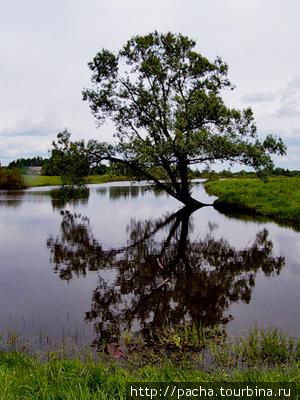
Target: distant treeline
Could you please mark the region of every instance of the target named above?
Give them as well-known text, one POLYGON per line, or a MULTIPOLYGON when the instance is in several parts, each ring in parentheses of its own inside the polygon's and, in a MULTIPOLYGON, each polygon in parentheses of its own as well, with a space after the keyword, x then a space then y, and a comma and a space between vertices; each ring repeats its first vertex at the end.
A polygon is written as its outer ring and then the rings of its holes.
POLYGON ((42 167, 47 161, 47 159, 42 159, 44 158, 37 156, 39 157, 27 158, 21 158, 11 162, 8 166, 9 169, 16 168, 20 169, 21 171, 29 167, 42 167))
MULTIPOLYGON (((52 176, 59 176, 63 173, 61 165, 55 157, 45 158, 37 156, 39 157, 27 158, 21 158, 11 162, 7 168, 12 169, 16 168, 20 169, 22 174, 30 173, 30 167, 41 167, 41 175, 52 176)), ((190 169, 189 173, 192 178, 214 179, 223 178, 246 177, 255 177, 257 173, 248 171, 231 172, 230 170, 217 171, 205 169, 201 171, 198 169, 194 170, 190 169)), ((110 174, 116 176, 123 176, 134 177, 133 173, 120 164, 107 165, 103 164, 99 164, 95 167, 87 167, 88 173, 90 175, 101 175, 110 174)), ((293 177, 300 176, 300 171, 296 170, 290 170, 282 168, 274 168, 270 175, 277 176, 282 176, 293 177)), ((165 179, 164 173, 158 166, 155 171, 155 175, 160 179, 165 179)))
MULTIPOLYGON (((236 172, 232 172, 228 170, 223 170, 217 172, 213 170, 202 170, 204 171, 195 170, 190 172, 193 178, 213 179, 226 178, 244 178, 255 177, 258 175, 254 172, 244 170, 236 172)), ((291 170, 280 168, 274 168, 269 175, 274 176, 280 176, 295 177, 300 176, 300 171, 296 170, 291 170)))
MULTIPOLYGON (((9 163, 7 167, 9 169, 13 169, 17 168, 24 174, 30 173, 30 167, 41 167, 41 175, 52 176, 60 176, 62 173, 60 166, 52 157, 48 158, 44 158, 37 156, 39 157, 27 158, 20 158, 9 163)), ((103 175, 108 173, 112 170, 117 170, 103 164, 99 164, 98 166, 90 169, 90 175, 103 175)))

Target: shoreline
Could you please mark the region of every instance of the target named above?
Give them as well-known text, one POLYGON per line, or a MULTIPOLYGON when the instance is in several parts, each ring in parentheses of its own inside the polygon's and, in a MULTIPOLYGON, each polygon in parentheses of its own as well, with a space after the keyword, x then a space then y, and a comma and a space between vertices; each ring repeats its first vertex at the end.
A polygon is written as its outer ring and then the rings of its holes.
POLYGON ((299 228, 300 226, 300 178, 290 177, 280 177, 278 178, 271 178, 266 182, 254 178, 248 179, 228 179, 212 181, 207 181, 204 186, 208 194, 218 196, 214 203, 214 207, 225 214, 234 215, 232 216, 241 214, 245 215, 269 218, 276 222, 294 225, 299 228))
MULTIPOLYGON (((300 339, 283 335, 275 329, 264 330, 254 329, 245 337, 241 336, 235 341, 221 340, 217 337, 203 338, 198 343, 199 347, 197 351, 192 353, 177 345, 175 350, 160 349, 159 345, 146 348, 136 348, 125 356, 117 358, 107 354, 103 351, 96 354, 91 351, 84 353, 79 348, 69 356, 62 351, 49 351, 44 354, 29 354, 24 351, 19 351, 15 343, 11 343, 12 349, 6 352, 0 350, 0 383, 1 399, 21 398, 34 399, 72 398, 89 399, 103 398, 108 399, 126 399, 126 382, 193 382, 197 383, 230 382, 248 383, 254 381, 257 385, 261 382, 295 382, 299 394, 300 372, 300 339)), ((194 334, 188 340, 193 341, 194 334)))

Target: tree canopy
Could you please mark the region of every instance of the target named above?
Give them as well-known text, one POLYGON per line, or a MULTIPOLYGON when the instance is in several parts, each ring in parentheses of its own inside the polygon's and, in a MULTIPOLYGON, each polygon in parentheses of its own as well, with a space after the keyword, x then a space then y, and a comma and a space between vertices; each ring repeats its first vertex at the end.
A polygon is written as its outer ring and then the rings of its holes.
POLYGON ((285 154, 285 147, 281 140, 270 135, 266 136, 263 141, 258 138, 256 127, 251 109, 238 110, 226 106, 221 96, 222 90, 235 89, 227 75, 229 66, 220 58, 210 61, 196 50, 196 42, 181 34, 154 32, 144 36, 136 36, 130 39, 117 54, 103 48, 89 64, 92 74, 92 87, 83 91, 83 98, 90 103, 91 110, 100 125, 108 119, 115 123, 115 144, 91 141, 85 146, 91 164, 106 160, 123 164, 138 178, 152 181, 184 204, 191 206, 200 205, 191 196, 190 178, 188 172, 189 166, 201 164, 208 165, 218 162, 237 163, 252 168, 259 173, 270 170, 273 166, 271 154, 285 154), (159 180, 152 171, 159 167, 165 174, 164 181, 159 180))

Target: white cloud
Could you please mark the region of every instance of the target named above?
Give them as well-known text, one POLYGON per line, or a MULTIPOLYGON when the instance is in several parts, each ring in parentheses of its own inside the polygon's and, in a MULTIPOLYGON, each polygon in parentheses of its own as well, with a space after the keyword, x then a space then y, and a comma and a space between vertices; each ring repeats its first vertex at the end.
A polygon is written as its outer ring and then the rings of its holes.
POLYGON ((29 137, 34 136, 38 136, 42 137, 49 136, 56 134, 61 129, 62 125, 58 118, 54 115, 47 115, 42 118, 38 118, 35 116, 28 116, 17 120, 10 126, 0 129, 0 136, 11 138, 18 136, 29 137))
POLYGON ((90 73, 86 64, 101 48, 118 49, 132 35, 146 33, 152 30, 182 32, 197 40, 198 48, 202 54, 210 58, 220 55, 229 65, 230 78, 238 87, 231 95, 230 101, 237 107, 243 107, 242 99, 253 104, 260 131, 269 130, 288 132, 293 128, 297 129, 298 101, 293 85, 287 85, 285 93, 278 93, 289 79, 299 74, 300 62, 300 52, 297 44, 300 38, 300 26, 299 22, 300 0, 289 0, 288 5, 280 0, 223 0, 189 0, 171 0, 144 2, 137 0, 112 0, 108 1, 90 0, 72 0, 44 2, 34 0, 0 1, 0 50, 1 54, 0 75, 0 160, 27 155, 38 155, 49 147, 57 131, 65 127, 69 128, 76 138, 100 137, 106 140, 112 136, 113 128, 110 124, 97 131, 87 104, 82 102, 81 89, 90 85, 90 73))
POLYGON ((298 145, 289 146, 286 156, 284 156, 281 158, 277 160, 281 162, 282 163, 289 164, 293 164, 300 162, 300 141, 298 145))

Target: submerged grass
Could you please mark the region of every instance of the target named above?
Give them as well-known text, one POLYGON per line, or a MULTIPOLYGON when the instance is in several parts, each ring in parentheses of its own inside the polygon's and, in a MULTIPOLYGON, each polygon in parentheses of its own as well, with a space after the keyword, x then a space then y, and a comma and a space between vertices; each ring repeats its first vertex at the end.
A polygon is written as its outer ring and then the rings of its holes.
MULTIPOLYGON (((54 176, 32 175, 24 175, 23 177, 26 185, 30 187, 53 186, 57 186, 61 185, 61 176, 54 176)), ((87 182, 90 184, 103 183, 117 181, 121 181, 128 180, 128 178, 124 176, 115 176, 106 174, 108 175, 95 175, 87 177, 87 182)))
POLYGON ((278 178, 271 178, 266 182, 256 179, 229 179, 213 181, 209 181, 205 183, 205 187, 208 193, 218 196, 218 200, 214 204, 222 211, 241 211, 268 217, 272 217, 280 221, 288 221, 300 223, 300 178, 290 177, 280 177, 278 178))
POLYGON ((281 382, 296 382, 298 386, 298 397, 300 397, 300 340, 288 337, 275 330, 264 330, 254 329, 246 336, 229 341, 223 334, 222 341, 214 329, 210 335, 206 329, 185 326, 168 332, 167 328, 161 328, 159 339, 165 344, 174 341, 174 335, 180 337, 182 342, 190 342, 193 346, 206 343, 204 348, 194 352, 183 351, 183 346, 178 345, 176 351, 171 352, 153 347, 127 354, 122 360, 114 361, 103 353, 98 354, 96 360, 94 355, 86 353, 84 357, 78 353, 71 358, 59 352, 49 352, 41 356, 25 354, 17 351, 0 352, 0 399, 125 399, 125 392, 126 382, 142 381, 149 382, 281 382))
POLYGON ((164 348, 172 348, 184 350, 198 350, 207 346, 212 342, 216 343, 223 339, 224 339, 224 332, 219 327, 215 327, 211 328, 205 327, 194 324, 192 325, 186 325, 178 327, 174 327, 170 328, 166 326, 155 330, 152 334, 153 341, 155 341, 156 345, 161 346, 164 348))

